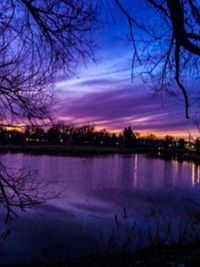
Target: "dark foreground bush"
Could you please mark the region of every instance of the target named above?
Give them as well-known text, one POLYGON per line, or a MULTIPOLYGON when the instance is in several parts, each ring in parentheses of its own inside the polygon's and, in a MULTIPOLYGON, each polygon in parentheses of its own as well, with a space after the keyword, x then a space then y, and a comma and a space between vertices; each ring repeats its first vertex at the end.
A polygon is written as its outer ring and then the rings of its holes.
POLYGON ((44 263, 38 263, 23 265, 0 265, 2 267, 31 267, 35 266, 40 267, 88 267, 119 267, 123 266, 132 267, 145 267, 143 266, 152 267, 166 267, 170 266, 183 267, 187 267, 200 266, 200 244, 192 244, 183 246, 179 245, 173 246, 160 247, 148 248, 132 253, 125 253, 121 254, 119 253, 111 255, 107 255, 91 256, 87 258, 83 258, 74 260, 62 261, 52 261, 44 263))

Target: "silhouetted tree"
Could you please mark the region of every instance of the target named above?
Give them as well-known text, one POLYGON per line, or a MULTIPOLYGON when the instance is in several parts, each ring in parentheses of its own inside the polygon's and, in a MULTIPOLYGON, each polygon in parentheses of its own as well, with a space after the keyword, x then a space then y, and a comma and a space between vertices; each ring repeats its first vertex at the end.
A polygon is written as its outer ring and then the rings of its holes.
POLYGON ((9 135, 8 141, 9 143, 15 145, 19 145, 23 143, 24 142, 24 138, 21 132, 14 130, 9 132, 8 133, 8 137, 9 135))
POLYGON ((0 4, 0 103, 0 119, 15 119, 24 118, 33 119, 46 117, 48 109, 52 102, 53 83, 61 76, 69 74, 82 59, 91 56, 91 48, 92 42, 90 31, 94 28, 96 15, 95 6, 95 1, 82 0, 78 1, 74 0, 70 1, 66 0, 36 0, 32 1, 28 0, 2 0, 0 4))
POLYGON ((31 135, 31 130, 30 126, 27 125, 25 128, 24 133, 24 137, 25 141, 28 141, 30 139, 31 135))
MULTIPOLYGON (((92 55, 91 51, 92 43, 91 31, 95 27, 96 11, 95 1, 91 0, 47 0, 1 0, 0 5, 0 119, 12 122, 21 119, 35 122, 39 119, 46 119, 52 102, 53 90, 55 81, 67 74, 68 75, 72 72, 79 62, 92 55)), ((34 203, 31 192, 26 188, 24 180, 25 175, 18 176, 18 179, 9 175, 8 170, 0 163, 0 204, 7 209, 6 222, 17 206, 22 209, 34 203)))
POLYGON ((133 132, 131 127, 130 126, 127 128, 125 128, 123 132, 124 142, 125 147, 132 147, 134 145, 135 137, 134 133, 133 132))
POLYGON ((146 143, 147 141, 148 146, 153 147, 157 145, 157 139, 155 135, 153 134, 148 134, 146 138, 146 143))
POLYGON ((134 66, 143 65, 144 71, 139 70, 145 80, 151 79, 151 84, 157 92, 164 91, 172 94, 176 94, 173 90, 177 87, 181 90, 185 105, 185 114, 186 118, 190 117, 189 113, 190 99, 192 95, 188 96, 188 91, 185 85, 189 82, 191 83, 199 79, 200 45, 200 2, 197 0, 164 0, 126 1, 114 0, 122 12, 127 18, 130 30, 130 38, 133 45, 132 76, 134 75, 134 66), (139 3, 144 14, 137 17, 137 11, 136 9, 139 3))
POLYGON ((32 127, 32 131, 31 138, 34 140, 32 141, 39 142, 40 142, 45 139, 46 133, 45 135, 44 129, 38 126, 36 127, 32 127))
POLYGON ((123 146, 123 134, 121 132, 118 137, 118 140, 119 146, 123 146))
POLYGON ((0 127, 0 143, 2 144, 6 143, 6 133, 3 127, 0 127))
POLYGON ((61 134, 59 124, 53 126, 48 130, 47 134, 47 138, 49 143, 53 144, 60 143, 61 134))
POLYGON ((198 137, 195 142, 195 146, 196 152, 198 152, 199 154, 200 150, 200 139, 198 137))
POLYGON ((113 133, 110 138, 110 145, 112 146, 116 146, 118 144, 119 146, 119 143, 117 141, 117 137, 115 133, 113 133))
POLYGON ((178 141, 178 147, 181 149, 185 149, 186 142, 185 142, 184 138, 180 138, 178 141))
POLYGON ((164 142, 164 147, 168 149, 168 148, 172 148, 174 143, 174 137, 172 136, 167 135, 166 137, 165 135, 164 142))

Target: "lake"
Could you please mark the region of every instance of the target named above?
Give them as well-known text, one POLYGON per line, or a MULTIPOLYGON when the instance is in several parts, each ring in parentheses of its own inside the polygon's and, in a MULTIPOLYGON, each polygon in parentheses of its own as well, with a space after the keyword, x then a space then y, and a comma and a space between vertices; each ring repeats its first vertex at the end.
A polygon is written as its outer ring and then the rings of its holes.
POLYGON ((63 259, 96 253, 106 250, 111 237, 115 236, 115 245, 112 241, 113 248, 126 240, 128 234, 133 235, 134 242, 130 245, 137 249, 148 243, 147 232, 151 226, 153 234, 155 219, 165 231, 171 225, 170 235, 176 240, 180 238, 176 232, 177 227, 185 227, 186 211, 193 201, 200 202, 200 166, 190 162, 179 162, 175 160, 169 161, 151 158, 141 154, 129 155, 119 155, 84 157, 52 156, 41 155, 37 156, 18 153, 20 154, 4 154, 0 156, 0 161, 11 168, 11 172, 16 169, 30 169, 34 172, 33 181, 39 188, 47 199, 45 203, 36 206, 24 212, 18 211, 19 218, 13 218, 5 227, 1 221, 2 230, 11 232, 0 249, 0 262, 32 262, 40 260, 63 259))

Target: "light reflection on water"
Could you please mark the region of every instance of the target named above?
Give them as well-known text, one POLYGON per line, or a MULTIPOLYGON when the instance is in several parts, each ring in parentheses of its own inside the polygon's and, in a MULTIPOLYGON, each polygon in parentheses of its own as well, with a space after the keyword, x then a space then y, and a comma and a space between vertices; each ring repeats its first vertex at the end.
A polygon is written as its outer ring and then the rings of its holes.
POLYGON ((67 183, 69 189, 80 190, 87 192, 93 190, 107 188, 131 189, 138 188, 147 190, 158 189, 170 189, 174 187, 194 187, 198 185, 200 181, 200 165, 196 165, 191 162, 179 162, 175 160, 168 161, 157 159, 149 158, 145 156, 136 154, 131 156, 124 156, 118 155, 102 157, 68 157, 46 156, 34 156, 19 154, 9 154, 5 155, 1 155, 0 160, 10 167, 15 168, 29 167, 39 173, 38 179, 42 179, 41 182, 56 183, 67 183))
POLYGON ((192 164, 192 183, 194 187, 200 183, 200 165, 198 165, 192 164))
POLYGON ((159 203, 167 203, 173 211, 178 213, 178 200, 185 198, 194 197, 198 200, 198 195, 200 180, 200 166, 190 162, 167 161, 159 159, 149 158, 143 155, 138 154, 125 156, 121 155, 90 157, 79 157, 41 156, 25 155, 20 154, 8 154, 0 156, 0 160, 7 165, 13 168, 30 168, 36 172, 35 180, 41 184, 48 185, 46 189, 61 193, 58 199, 51 200, 44 205, 37 207, 30 212, 21 215, 19 220, 11 223, 13 229, 13 235, 7 240, 2 252, 1 261, 8 259, 8 250, 9 252, 9 258, 14 261, 28 261, 44 257, 42 250, 55 251, 55 243, 58 248, 56 256, 60 258, 72 255, 81 255, 83 248, 85 244, 81 242, 83 238, 82 234, 86 230, 94 235, 102 227, 106 232, 113 223, 114 214, 121 214, 124 207, 127 209, 129 214, 133 214, 136 218, 140 218, 145 211, 145 201, 151 195, 157 198, 159 203), (85 230, 80 233, 80 228, 85 230), (71 240, 70 243, 65 241, 71 240))

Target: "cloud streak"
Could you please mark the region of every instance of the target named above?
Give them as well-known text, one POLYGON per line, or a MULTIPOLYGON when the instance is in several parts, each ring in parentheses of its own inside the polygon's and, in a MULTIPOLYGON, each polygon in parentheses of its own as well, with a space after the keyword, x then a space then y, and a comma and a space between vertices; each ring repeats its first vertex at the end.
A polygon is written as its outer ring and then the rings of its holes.
MULTIPOLYGON (((167 96, 162 98, 167 102, 163 104, 159 98, 153 98, 146 86, 142 82, 140 78, 135 78, 133 84, 131 84, 131 68, 132 48, 130 43, 126 42, 124 37, 128 32, 127 22, 125 18, 117 19, 121 14, 114 4, 110 4, 116 17, 116 22, 110 28, 110 22, 106 24, 97 37, 97 42, 99 47, 96 51, 97 64, 90 63, 85 67, 81 66, 77 71, 76 77, 62 81, 57 84, 58 92, 59 105, 55 114, 56 119, 75 124, 93 123, 99 127, 104 127, 110 130, 120 130, 130 125, 135 131, 144 132, 164 133, 168 134, 173 133, 183 133, 184 136, 190 132, 197 132, 195 127, 192 122, 184 118, 184 107, 183 100, 180 100, 178 95, 174 98, 167 96)), ((134 67, 134 75, 143 70, 141 66, 134 67)), ((138 15, 145 10, 138 7, 138 15)), ((172 89, 176 90, 176 87, 172 89)))
POLYGON ((121 83, 117 84, 106 80, 92 80, 88 80, 88 82, 84 81, 85 85, 99 88, 103 88, 107 82, 109 89, 101 91, 97 89, 97 92, 91 90, 90 92, 80 95, 68 96, 67 90, 62 93, 62 107, 58 119, 77 124, 92 123, 99 127, 104 127, 113 130, 120 130, 130 125, 135 131, 163 133, 174 132, 183 132, 187 134, 191 129, 195 130, 195 129, 191 122, 184 119, 184 107, 176 102, 175 102, 173 98, 168 98, 168 103, 163 106, 159 98, 153 97, 150 94, 144 93, 144 89, 143 85, 135 85, 121 83))

